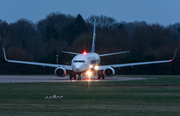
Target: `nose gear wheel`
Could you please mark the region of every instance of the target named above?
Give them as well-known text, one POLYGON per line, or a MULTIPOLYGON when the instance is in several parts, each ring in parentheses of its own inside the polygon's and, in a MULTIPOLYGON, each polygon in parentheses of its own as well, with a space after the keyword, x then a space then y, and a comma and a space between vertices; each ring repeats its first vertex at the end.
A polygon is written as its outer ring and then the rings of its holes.
POLYGON ((81 74, 79 74, 78 77, 78 81, 81 81, 81 74))

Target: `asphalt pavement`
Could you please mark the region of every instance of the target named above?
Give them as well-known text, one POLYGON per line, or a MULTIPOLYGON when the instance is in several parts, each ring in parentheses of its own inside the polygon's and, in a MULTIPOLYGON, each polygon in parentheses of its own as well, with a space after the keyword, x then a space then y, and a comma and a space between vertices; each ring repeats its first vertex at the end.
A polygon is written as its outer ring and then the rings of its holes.
MULTIPOLYGON (((69 76, 62 77, 58 77, 51 75, 53 76, 42 76, 44 75, 38 76, 40 75, 34 76, 18 76, 20 75, 16 76, 12 75, 13 76, 9 75, 11 76, 0 76, 0 83, 8 83, 23 82, 75 82, 79 81, 77 79, 75 80, 71 80, 70 81, 69 76)), ((147 78, 137 77, 125 77, 117 76, 109 77, 105 77, 105 79, 96 79, 98 78, 94 76, 89 78, 90 77, 82 76, 82 80, 80 81, 122 81, 137 80, 143 80, 147 78)))

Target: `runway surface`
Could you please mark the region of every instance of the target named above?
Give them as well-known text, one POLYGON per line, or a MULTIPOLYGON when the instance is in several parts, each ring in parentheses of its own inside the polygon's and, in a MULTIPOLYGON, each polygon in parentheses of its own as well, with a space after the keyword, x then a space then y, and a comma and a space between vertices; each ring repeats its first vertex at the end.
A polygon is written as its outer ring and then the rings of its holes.
MULTIPOLYGON (((69 76, 62 77, 50 76, 0 76, 0 83, 7 83, 22 82, 75 82, 79 81, 77 79, 75 80, 69 80, 69 76)), ((112 77, 105 77, 105 79, 97 79, 97 77, 91 77, 91 78, 83 76, 81 81, 90 81, 88 80, 93 81, 122 81, 137 80, 143 80, 147 78, 135 77, 120 77, 116 76, 112 77)))

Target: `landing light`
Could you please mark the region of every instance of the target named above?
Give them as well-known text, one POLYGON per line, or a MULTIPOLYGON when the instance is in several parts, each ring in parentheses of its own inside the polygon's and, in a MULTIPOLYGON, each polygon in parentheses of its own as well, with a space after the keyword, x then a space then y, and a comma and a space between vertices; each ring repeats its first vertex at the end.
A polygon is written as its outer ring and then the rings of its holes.
POLYGON ((88 71, 85 73, 89 76, 91 76, 93 74, 89 71, 88 71))
POLYGON ((93 65, 90 65, 89 68, 93 68, 93 65))
POLYGON ((98 66, 94 66, 94 69, 97 70, 100 68, 98 66))

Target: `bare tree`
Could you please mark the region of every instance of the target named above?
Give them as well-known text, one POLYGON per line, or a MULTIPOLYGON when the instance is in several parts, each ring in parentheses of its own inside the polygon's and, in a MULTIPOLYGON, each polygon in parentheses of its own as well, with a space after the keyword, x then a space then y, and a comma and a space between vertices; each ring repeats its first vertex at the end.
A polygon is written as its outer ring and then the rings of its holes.
POLYGON ((10 40, 12 39, 12 32, 11 27, 7 24, 9 23, 3 22, 0 24, 0 34, 1 46, 4 48, 9 42, 10 44, 10 40))
POLYGON ((112 25, 117 22, 114 18, 108 17, 103 15, 97 16, 91 15, 93 16, 91 16, 85 20, 87 21, 85 22, 89 23, 94 24, 94 17, 96 20, 96 24, 98 27, 105 28, 106 27, 107 28, 111 26, 112 25))

